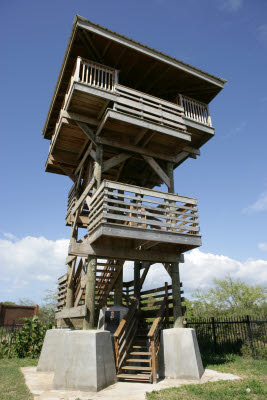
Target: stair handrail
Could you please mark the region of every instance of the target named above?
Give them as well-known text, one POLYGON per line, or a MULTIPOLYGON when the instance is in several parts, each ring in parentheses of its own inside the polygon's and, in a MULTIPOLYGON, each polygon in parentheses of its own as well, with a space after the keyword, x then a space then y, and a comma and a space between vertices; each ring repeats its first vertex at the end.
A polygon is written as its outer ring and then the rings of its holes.
POLYGON ((114 338, 115 353, 116 365, 117 373, 118 373, 121 365, 130 346, 131 346, 137 326, 138 321, 136 317, 139 310, 139 302, 136 298, 132 303, 129 309, 127 314, 123 317, 118 327, 113 336, 114 338), (127 339, 130 337, 129 342, 127 339))
POLYGON ((160 344, 160 332, 163 327, 167 313, 168 312, 165 312, 168 305, 168 298, 165 294, 165 296, 158 311, 157 315, 149 331, 147 336, 150 343, 151 360, 152 374, 152 379, 155 384, 157 380, 158 360, 160 344))

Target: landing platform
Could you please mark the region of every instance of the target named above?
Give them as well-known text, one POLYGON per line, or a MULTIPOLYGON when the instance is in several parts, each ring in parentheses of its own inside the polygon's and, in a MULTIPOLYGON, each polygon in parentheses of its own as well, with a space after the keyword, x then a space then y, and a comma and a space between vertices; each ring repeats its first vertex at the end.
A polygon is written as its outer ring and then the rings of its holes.
POLYGON ((187 384, 201 384, 221 380, 233 380, 240 379, 240 377, 231 374, 221 373, 207 369, 199 381, 194 380, 174 379, 164 379, 155 384, 144 383, 118 382, 99 392, 64 391, 60 390, 52 390, 52 384, 54 376, 54 372, 37 372, 35 367, 26 367, 20 368, 25 378, 26 384, 33 396, 34 400, 74 400, 78 398, 81 400, 104 400, 125 398, 128 400, 145 400, 146 396, 146 392, 150 392, 154 390, 159 390, 171 387, 178 387, 187 384))

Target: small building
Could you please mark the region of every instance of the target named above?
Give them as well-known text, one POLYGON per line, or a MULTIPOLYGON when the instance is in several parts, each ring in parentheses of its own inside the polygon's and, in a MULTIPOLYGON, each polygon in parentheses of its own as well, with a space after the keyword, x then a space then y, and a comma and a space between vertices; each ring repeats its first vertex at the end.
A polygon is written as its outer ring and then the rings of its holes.
POLYGON ((22 305, 8 305, 1 303, 0 304, 0 325, 10 325, 14 323, 15 324, 23 324, 24 322, 24 318, 30 318, 38 314, 39 306, 37 305, 28 306, 22 305))

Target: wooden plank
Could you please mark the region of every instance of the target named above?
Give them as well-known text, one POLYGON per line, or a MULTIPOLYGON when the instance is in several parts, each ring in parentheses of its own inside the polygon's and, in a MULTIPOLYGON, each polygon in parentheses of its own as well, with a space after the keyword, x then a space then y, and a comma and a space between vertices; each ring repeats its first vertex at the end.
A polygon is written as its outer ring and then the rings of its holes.
MULTIPOLYGON (((59 278, 58 279, 58 284, 62 284, 63 282, 67 281, 67 273, 65 274, 59 278)), ((73 260, 76 256, 71 256, 73 260)))
POLYGON ((191 134, 177 129, 165 126, 155 122, 150 122, 139 117, 134 116, 126 114, 125 113, 114 110, 108 110, 108 116, 113 119, 125 122, 126 123, 142 127, 164 134, 177 138, 190 142, 191 142, 191 134))
POLYGON ((55 317, 56 319, 60 319, 65 318, 63 319, 70 318, 74 318, 85 317, 87 313, 87 310, 85 305, 81 305, 83 306, 74 307, 66 309, 63 310, 57 313, 56 313, 55 317))

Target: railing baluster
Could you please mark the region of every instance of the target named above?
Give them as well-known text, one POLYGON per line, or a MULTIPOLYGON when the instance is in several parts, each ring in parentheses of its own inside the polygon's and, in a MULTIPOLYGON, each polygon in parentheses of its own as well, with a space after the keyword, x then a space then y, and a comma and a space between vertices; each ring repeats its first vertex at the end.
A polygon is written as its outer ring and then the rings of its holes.
POLYGON ((210 126, 212 126, 212 124, 209 112, 209 108, 207 104, 198 101, 190 98, 183 95, 179 94, 179 104, 183 106, 184 110, 185 117, 186 117, 204 124, 210 126))

